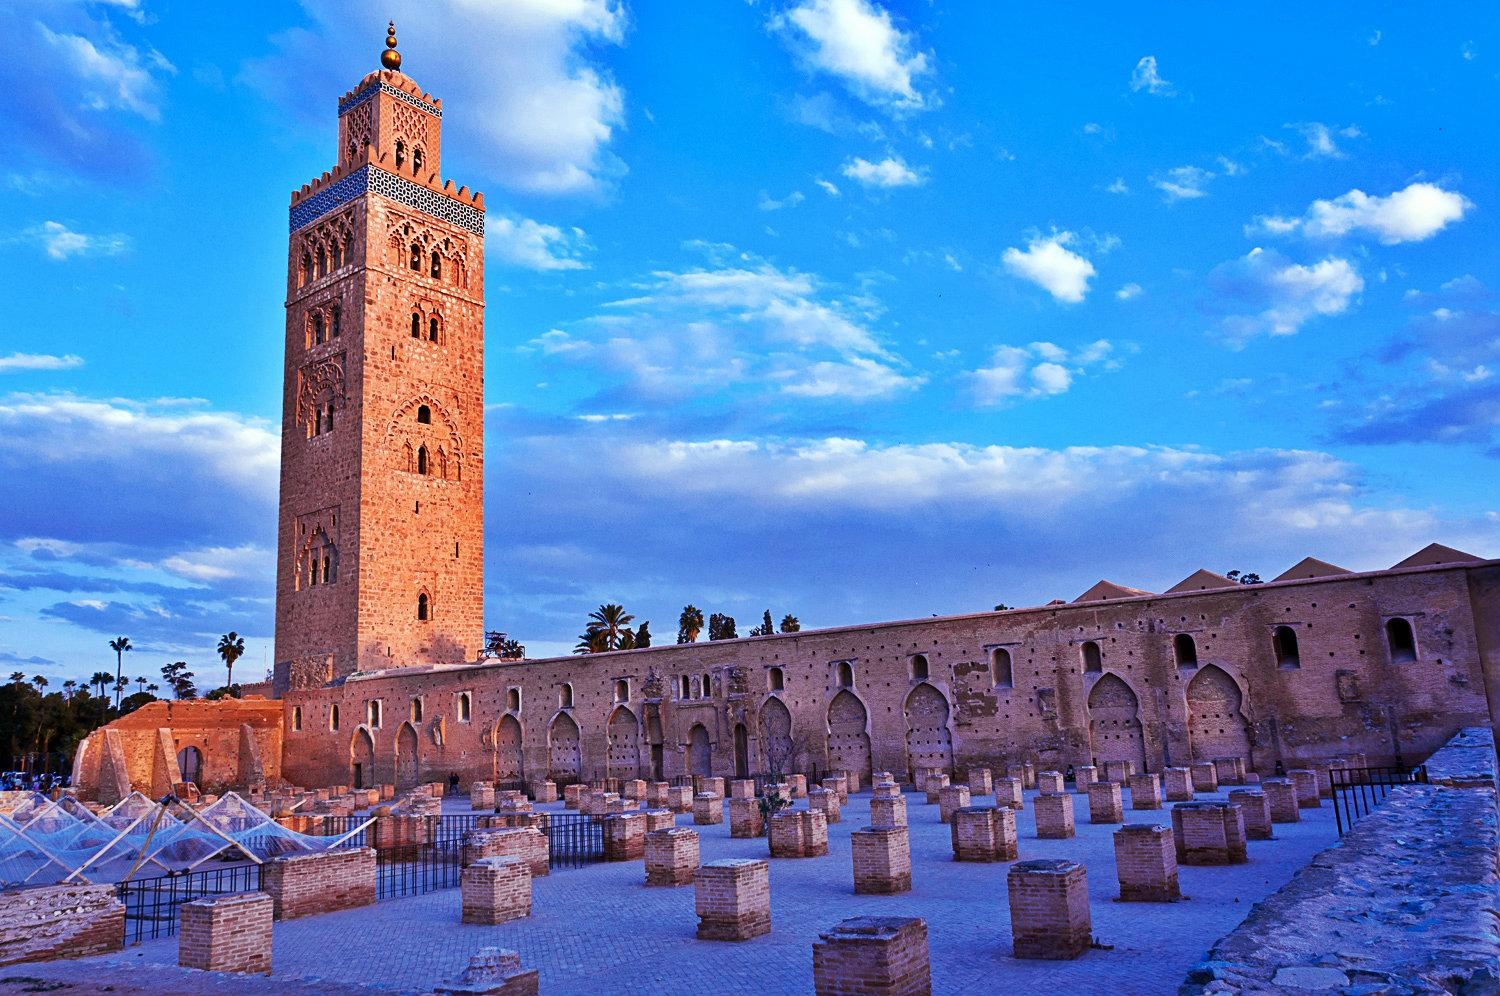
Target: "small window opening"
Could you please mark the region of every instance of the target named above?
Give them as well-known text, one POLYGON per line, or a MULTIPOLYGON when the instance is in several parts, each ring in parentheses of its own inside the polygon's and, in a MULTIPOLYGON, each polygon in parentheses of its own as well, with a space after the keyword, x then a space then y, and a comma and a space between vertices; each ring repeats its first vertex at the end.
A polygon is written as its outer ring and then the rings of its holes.
POLYGON ((429 461, 428 452, 425 446, 420 446, 417 452, 417 467, 416 472, 420 475, 427 475, 429 471, 429 461))
POLYGON ((993 681, 995 686, 1001 688, 1013 688, 1013 664, 1010 652, 1004 648, 996 648, 992 653, 992 661, 993 681))
POLYGON ((1296 632, 1290 627, 1282 626, 1276 628, 1273 634, 1273 647, 1277 664, 1280 668, 1295 669, 1300 667, 1300 659, 1296 632))
POLYGON ((691 697, 690 690, 690 678, 684 675, 680 677, 679 681, 680 687, 680 699, 687 699, 691 697))
POLYGON ((425 592, 418 595, 417 606, 417 619, 420 621, 425 621, 429 619, 430 605, 429 597, 425 592))
POLYGON ((300 705, 292 708, 292 728, 294 732, 300 732, 302 728, 302 711, 300 705))
POLYGON ((429 318, 429 326, 428 337, 430 342, 437 342, 438 338, 439 322, 436 316, 429 318))
POLYGON ((434 279, 441 279, 441 258, 438 252, 432 251, 430 258, 430 276, 434 279))
POLYGON ((419 313, 414 312, 411 317, 411 337, 421 339, 421 331, 422 319, 419 313))
POLYGON ((910 667, 912 679, 918 681, 924 681, 928 679, 929 675, 929 665, 926 656, 921 654, 917 654, 912 658, 910 667))
POLYGON ((1102 655, 1099 645, 1093 641, 1087 641, 1082 645, 1081 652, 1085 673, 1102 673, 1102 655))
POLYGON ((564 683, 559 690, 559 704, 560 708, 572 708, 574 703, 572 683, 564 683))
POLYGON ((784 673, 782 668, 778 667, 771 667, 768 673, 768 682, 769 690, 774 691, 779 691, 784 690, 784 673))
POLYGON ((510 687, 507 692, 507 710, 513 712, 519 712, 521 708, 521 690, 516 687, 510 687))
POLYGON ((1177 634, 1174 638, 1174 655, 1178 667, 1196 667, 1198 663, 1198 657, 1194 638, 1189 634, 1177 634))
POLYGON ((326 247, 319 245, 316 256, 316 274, 320 278, 328 273, 328 255, 326 247))
POLYGON ((421 268, 421 250, 418 244, 412 243, 410 250, 409 266, 411 270, 420 272, 421 268))
POLYGON ((470 721, 471 715, 471 696, 469 692, 464 692, 459 694, 458 703, 458 719, 461 723, 470 721))
POLYGON ((315 312, 312 317, 313 333, 313 338, 314 344, 322 344, 325 340, 325 326, 323 317, 321 313, 315 312))
POLYGON ((712 693, 711 688, 710 675, 706 673, 702 675, 702 693, 705 698, 711 697, 712 693))
POLYGON ((330 709, 330 731, 338 731, 340 726, 340 712, 338 704, 333 704, 330 709))
MULTIPOLYGON (((693 676, 691 679, 691 694, 686 696, 694 699, 702 697, 702 682, 700 676, 693 676)), ((685 677, 684 682, 689 681, 685 677)))
POLYGON ((1391 618, 1385 625, 1387 639, 1393 663, 1410 663, 1417 661, 1417 649, 1413 630, 1409 621, 1404 618, 1391 618))
POLYGON ((405 161, 405 145, 401 140, 397 140, 395 144, 395 164, 398 170, 402 167, 405 161))
POLYGON ((331 337, 339 337, 341 334, 341 306, 335 303, 331 309, 331 337))
POLYGON ((379 728, 381 725, 381 700, 370 700, 367 705, 367 719, 368 725, 372 728, 379 728))
POLYGON ((421 147, 414 147, 412 151, 412 166, 414 174, 420 173, 423 165, 423 151, 421 147))
POLYGON ((837 669, 837 682, 840 687, 848 688, 853 687, 853 673, 851 664, 847 662, 839 662, 837 669))
POLYGON ((410 718, 413 723, 421 723, 423 720, 423 701, 419 698, 412 698, 410 705, 410 718))
POLYGON ((629 683, 627 679, 620 679, 615 682, 615 700, 619 703, 624 703, 629 701, 629 683))
POLYGON ((305 284, 309 282, 313 279, 313 261, 310 253, 304 252, 302 259, 302 278, 301 283, 305 284))
POLYGON ((431 424, 431 412, 429 406, 425 405, 420 405, 417 410, 416 417, 416 421, 421 424, 431 424))

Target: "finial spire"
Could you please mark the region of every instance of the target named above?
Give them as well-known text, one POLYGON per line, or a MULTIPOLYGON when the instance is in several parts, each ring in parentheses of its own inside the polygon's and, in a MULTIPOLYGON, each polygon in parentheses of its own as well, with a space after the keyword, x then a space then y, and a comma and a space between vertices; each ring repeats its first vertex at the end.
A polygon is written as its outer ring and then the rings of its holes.
POLYGON ((393 20, 389 22, 387 37, 385 42, 386 50, 381 55, 381 65, 387 69, 394 71, 399 71, 402 60, 401 54, 396 50, 398 44, 393 20))

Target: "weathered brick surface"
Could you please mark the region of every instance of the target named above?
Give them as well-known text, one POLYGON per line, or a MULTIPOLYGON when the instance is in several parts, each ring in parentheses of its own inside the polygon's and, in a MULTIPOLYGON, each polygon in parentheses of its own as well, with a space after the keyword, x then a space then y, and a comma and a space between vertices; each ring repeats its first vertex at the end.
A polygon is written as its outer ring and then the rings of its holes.
POLYGON ((646 832, 650 832, 675 827, 677 814, 667 809, 649 809, 643 814, 646 820, 646 832))
POLYGON ((841 822, 841 800, 836 786, 832 788, 815 787, 808 790, 809 809, 823 813, 829 825, 841 822))
POLYGON ((581 810, 584 797, 589 791, 588 786, 578 783, 564 785, 563 792, 564 803, 567 809, 581 810))
POLYGON ((665 791, 663 798, 665 806, 673 812, 683 814, 692 813, 694 809, 694 793, 691 786, 669 786, 665 791))
POLYGON ((887 780, 877 780, 872 787, 872 798, 877 799, 898 797, 902 794, 900 786, 893 781, 887 780))
POLYGON ((1120 888, 1120 900, 1130 902, 1172 902, 1182 898, 1179 885, 1176 849, 1173 830, 1162 826, 1133 825, 1123 827, 1113 834, 1117 875, 1120 888))
POLYGON ((281 857, 267 861, 262 870, 262 889, 272 897, 276 919, 288 919, 331 912, 373 904, 376 898, 376 854, 371 848, 360 848, 281 857))
POLYGON ((1178 863, 1185 865, 1222 865, 1243 863, 1248 860, 1244 819, 1240 807, 1234 803, 1197 802, 1175 804, 1171 813, 1178 863))
POLYGON ((627 779, 622 783, 621 794, 626 798, 637 801, 646 801, 646 781, 639 779, 627 779))
POLYGON ((752 796, 747 798, 731 798, 728 802, 730 836, 734 838, 752 838, 760 836, 764 833, 764 817, 760 805, 760 800, 752 796))
POLYGON ((645 851, 646 817, 641 812, 606 815, 603 819, 604 851, 605 861, 627 861, 642 858, 645 851))
POLYGON ((1008 776, 995 781, 994 792, 997 805, 1019 810, 1025 809, 1023 783, 1021 778, 1008 776))
POLYGON ((755 799, 755 781, 749 779, 737 779, 729 782, 730 799, 755 799))
POLYGON ((700 939, 734 941, 742 941, 771 932, 771 919, 768 863, 763 859, 723 859, 700 865, 695 877, 695 911, 699 918, 697 935, 700 939))
POLYGON ((842 921, 830 931, 821 934, 812 947, 815 996, 930 996, 932 989, 926 922, 919 918, 895 917, 859 917, 842 921))
POLYGON ((1296 787, 1290 778, 1267 778, 1262 783, 1262 790, 1266 797, 1272 823, 1293 823, 1300 822, 1301 818, 1296 787))
POLYGON ((969 806, 971 801, 971 794, 968 785, 948 785, 939 790, 939 817, 941 822, 946 823, 951 822, 953 814, 956 810, 969 806))
POLYGON ((786 784, 790 791, 792 798, 796 799, 805 798, 807 795, 808 787, 806 775, 798 773, 786 776, 786 784))
POLYGON ((124 944, 125 909, 111 885, 59 885, 18 889, 0 893, 0 966, 21 963, 87 956, 121 950, 124 944))
POLYGON ((1075 826, 1074 793, 1058 793, 1049 795, 1038 795, 1033 801, 1033 808, 1037 837, 1043 839, 1072 839, 1076 832, 1075 826))
POLYGON ((773 816, 769 823, 768 832, 770 855, 774 858, 804 858, 825 856, 828 852, 828 835, 826 818, 821 811, 810 810, 796 812, 784 811, 773 816))
POLYGON ((536 802, 540 804, 556 802, 558 798, 558 790, 555 782, 545 779, 534 783, 532 791, 536 802))
POLYGON ((490 857, 517 857, 527 862, 533 877, 540 877, 549 874, 549 846, 547 836, 535 828, 481 828, 468 831, 463 835, 461 846, 461 864, 465 866, 478 860, 490 857))
POLYGON ((1061 772, 1049 770, 1037 773, 1037 788, 1041 794, 1057 794, 1065 791, 1065 775, 1061 772))
POLYGON ((1217 766, 1211 761, 1194 762, 1191 767, 1191 775, 1195 791, 1209 793, 1217 791, 1219 785, 1217 766))
POLYGON ((941 790, 949 786, 950 782, 949 774, 942 772, 937 772, 929 775, 925 784, 926 801, 928 805, 935 805, 939 803, 941 790))
POLYGON ((1247 771, 1244 757, 1237 757, 1215 758, 1214 762, 1219 785, 1240 785, 1245 783, 1247 771))
POLYGON ((1083 864, 1057 859, 1016 862, 1008 871, 1007 882, 1014 955, 1018 958, 1041 959, 1070 959, 1079 957, 1087 951, 1092 941, 1091 916, 1088 900, 1086 871, 1083 864))
POLYGON ((252 974, 270 974, 272 970, 272 938, 274 902, 264 891, 199 899, 185 903, 179 909, 178 964, 182 967, 218 972, 252 974))
POLYGON ((892 894, 909 891, 912 884, 912 872, 908 827, 868 827, 852 832, 851 843, 854 888, 855 894, 892 894))
POLYGON ((955 860, 978 862, 1013 861, 1018 856, 1018 839, 1015 810, 1005 807, 968 807, 956 811, 951 829, 951 843, 955 860))
POLYGON ((891 796, 872 798, 870 805, 871 813, 871 824, 877 826, 907 826, 907 805, 905 797, 899 793, 891 796))
POLYGON ((532 907, 532 876, 527 862, 517 857, 490 857, 478 860, 464 868, 461 875, 461 922, 466 923, 492 925, 530 916, 532 907))
POLYGON ((1295 787, 1299 808, 1317 808, 1321 806, 1320 794, 1316 772, 1308 769, 1294 769, 1286 772, 1295 787))
POLYGON ((991 769, 987 768, 971 768, 968 773, 967 781, 972 796, 985 796, 993 793, 993 781, 991 769))
POLYGON ((1124 822, 1121 786, 1118 782, 1105 782, 1091 783, 1088 791, 1090 824, 1112 824, 1124 822))
POLYGON ((1244 818, 1245 835, 1247 839, 1264 840, 1272 839, 1273 831, 1269 800, 1263 792, 1242 789, 1229 792, 1228 801, 1240 806, 1244 818))
POLYGON ((1123 785, 1127 783, 1132 772, 1133 766, 1132 762, 1121 760, 1109 760, 1104 762, 1102 776, 1102 780, 1114 782, 1123 785))
POLYGON ((847 775, 837 774, 824 777, 821 782, 821 787, 836 794, 840 805, 847 803, 849 787, 847 775))
POLYGON ((1074 778, 1076 794, 1087 795, 1090 786, 1099 780, 1097 767, 1092 765, 1082 765, 1075 768, 1074 778))
POLYGON ((714 825, 721 824, 724 819, 724 808, 722 796, 709 792, 700 792, 694 797, 693 808, 693 822, 697 825, 714 825))
POLYGON ((1193 801, 1195 794, 1191 769, 1186 767, 1169 767, 1163 770, 1163 777, 1166 802, 1193 801))
POLYGON ((646 886, 678 886, 692 884, 700 862, 700 840, 697 831, 686 828, 672 828, 649 832, 645 838, 646 886))
POLYGON ((667 797, 667 792, 670 787, 670 783, 663 781, 648 781, 647 786, 645 800, 647 806, 653 808, 660 808, 666 805, 667 797))
POLYGON ((1162 790, 1159 776, 1154 773, 1130 775, 1129 782, 1131 798, 1131 809, 1136 810, 1158 810, 1162 808, 1162 790))
POLYGON ((440 996, 539 996, 539 970, 523 970, 519 956, 515 951, 487 946, 471 957, 468 967, 457 982, 438 985, 432 991, 440 996))

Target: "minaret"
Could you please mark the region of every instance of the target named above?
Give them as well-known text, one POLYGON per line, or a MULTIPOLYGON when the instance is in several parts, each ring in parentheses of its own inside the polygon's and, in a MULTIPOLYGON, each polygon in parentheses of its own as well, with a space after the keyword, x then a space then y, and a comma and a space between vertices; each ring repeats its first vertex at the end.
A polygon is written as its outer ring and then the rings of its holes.
POLYGON ((484 196, 440 180, 442 105, 403 73, 392 22, 379 69, 339 100, 338 165, 291 195, 275 646, 277 690, 313 686, 361 670, 474 660, 482 649, 483 313, 484 196))

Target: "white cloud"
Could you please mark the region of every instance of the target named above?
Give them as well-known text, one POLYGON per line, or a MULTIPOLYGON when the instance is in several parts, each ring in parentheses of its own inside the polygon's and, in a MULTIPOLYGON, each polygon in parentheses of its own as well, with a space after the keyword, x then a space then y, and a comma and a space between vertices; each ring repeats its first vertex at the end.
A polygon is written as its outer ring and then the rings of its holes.
POLYGON ((919 185, 925 181, 922 174, 910 168, 900 157, 888 156, 883 160, 873 163, 860 157, 853 158, 842 167, 842 174, 868 187, 891 188, 919 185))
POLYGON ((865 357, 854 357, 841 361, 819 361, 786 373, 781 387, 782 393, 809 398, 836 398, 848 400, 863 400, 888 397, 917 389, 926 381, 925 377, 908 375, 883 362, 865 357))
POLYGON ((1096 122, 1086 122, 1082 128, 1082 132, 1087 135, 1096 135, 1103 132, 1102 126, 1096 122))
POLYGON ((793 191, 779 200, 771 198, 763 189, 759 194, 758 206, 761 211, 776 211, 788 207, 796 207, 806 198, 800 191, 793 191))
POLYGON ((1078 303, 1083 301, 1089 289, 1088 282, 1097 272, 1090 261, 1065 247, 1076 241, 1073 233, 1067 231, 1032 239, 1024 251, 1013 247, 1006 249, 1002 256, 1002 262, 1006 270, 1043 288, 1057 300, 1067 303, 1078 303))
POLYGON ((119 109, 128 111, 153 122, 160 120, 158 81, 155 72, 171 74, 177 70, 158 52, 151 50, 143 54, 135 48, 119 41, 106 31, 97 42, 77 34, 55 33, 43 25, 37 25, 42 37, 53 49, 63 64, 82 84, 84 106, 92 110, 119 109))
POLYGON ((920 110, 935 105, 936 99, 917 90, 917 80, 930 72, 929 55, 919 50, 915 34, 897 29, 888 11, 870 0, 803 0, 770 20, 770 27, 789 42, 806 67, 832 75, 861 100, 885 111, 899 112, 920 110))
POLYGON ((50 259, 64 261, 76 256, 97 255, 117 255, 129 247, 129 238, 120 234, 92 235, 74 231, 62 223, 49 220, 37 226, 30 227, 22 232, 22 237, 39 245, 50 259))
POLYGON ((204 583, 222 582, 236 578, 256 580, 275 575, 275 551, 251 543, 234 547, 215 546, 181 551, 163 559, 159 566, 169 573, 187 580, 204 583))
POLYGON ((831 197, 836 197, 840 196, 841 192, 837 185, 825 179, 819 178, 815 180, 816 185, 822 189, 831 197))
POLYGON ((0 374, 19 371, 52 371, 72 369, 83 366, 84 362, 82 357, 72 354, 63 355, 16 353, 0 357, 0 374))
POLYGON ((1352 233, 1371 234, 1387 245, 1423 241, 1434 236, 1451 224, 1461 221, 1474 204, 1461 194, 1427 182, 1417 182, 1386 196, 1372 196, 1356 189, 1334 199, 1315 201, 1301 218, 1270 216, 1257 218, 1248 231, 1265 231, 1275 234, 1299 233, 1312 238, 1337 237, 1352 233))
POLYGON ((1165 175, 1154 178, 1151 183, 1165 194, 1168 204, 1179 200, 1196 199, 1207 196, 1206 185, 1216 176, 1213 172, 1194 166, 1182 166, 1168 170, 1165 175))
POLYGON ((1170 96, 1174 94, 1175 90, 1172 84, 1160 76, 1156 57, 1151 54, 1140 59, 1133 71, 1130 82, 1130 90, 1138 92, 1144 90, 1151 94, 1170 96))
POLYGON ((1118 300, 1125 301, 1130 300, 1140 295, 1143 291, 1142 287, 1137 283, 1131 282, 1122 286, 1117 290, 1115 295, 1118 300))
POLYGON ((1107 370, 1118 369, 1121 364, 1114 344, 1101 339, 1072 351, 1050 342, 1034 342, 1024 347, 1004 345, 995 348, 987 364, 964 376, 975 404, 980 407, 993 407, 1018 401, 1064 394, 1090 368, 1097 367, 1107 370))
POLYGON ((1362 137, 1362 130, 1356 124, 1341 127, 1328 125, 1320 122, 1299 122, 1284 125, 1285 128, 1295 130, 1302 134, 1307 144, 1305 158, 1311 159, 1324 158, 1344 158, 1345 154, 1336 142, 1335 136, 1350 139, 1362 137))
POLYGON ((588 264, 578 257, 590 248, 583 230, 575 227, 568 229, 523 218, 501 217, 491 217, 486 224, 486 253, 501 262, 538 271, 584 269, 588 264))
POLYGON ((1118 177, 1106 188, 1106 192, 1114 194, 1129 194, 1129 188, 1123 177, 1118 177))
POLYGON ((1316 317, 1343 314, 1364 289, 1364 280, 1348 260, 1332 256, 1309 266, 1291 263, 1272 251, 1255 248, 1243 258, 1217 267, 1209 280, 1224 307, 1248 304, 1252 311, 1231 313, 1222 319, 1220 331, 1230 345, 1239 346, 1257 335, 1285 336, 1298 332, 1303 325, 1316 317))

